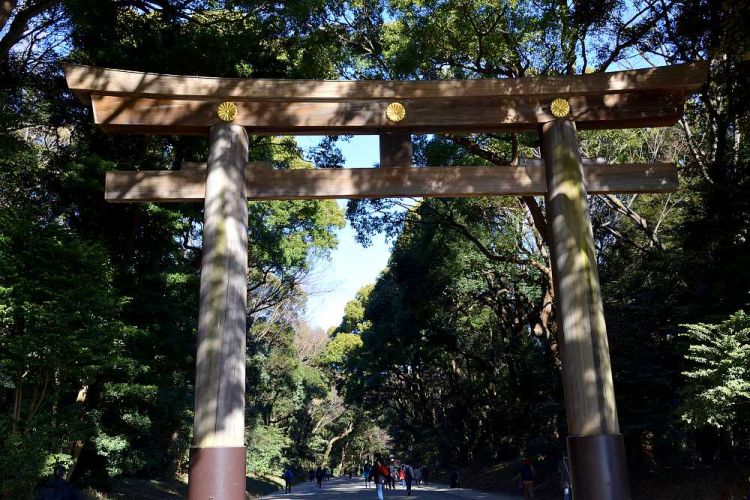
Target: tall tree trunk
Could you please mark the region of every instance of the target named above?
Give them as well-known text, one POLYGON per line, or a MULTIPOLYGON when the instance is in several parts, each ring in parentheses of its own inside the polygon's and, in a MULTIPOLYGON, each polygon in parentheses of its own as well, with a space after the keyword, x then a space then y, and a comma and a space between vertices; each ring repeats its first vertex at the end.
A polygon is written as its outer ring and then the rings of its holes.
POLYGON ((343 433, 334 437, 328 441, 327 445, 322 461, 323 464, 327 464, 329 456, 334 444, 341 439, 342 439, 351 433, 355 424, 352 421, 347 427, 343 433))

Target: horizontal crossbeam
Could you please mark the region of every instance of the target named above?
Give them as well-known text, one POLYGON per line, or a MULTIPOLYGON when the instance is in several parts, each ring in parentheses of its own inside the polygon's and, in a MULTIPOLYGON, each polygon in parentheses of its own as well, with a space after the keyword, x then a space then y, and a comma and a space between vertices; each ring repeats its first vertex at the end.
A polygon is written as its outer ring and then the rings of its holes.
POLYGON ((509 79, 448 80, 430 81, 331 81, 238 79, 178 76, 69 65, 65 68, 68 85, 84 102, 92 104, 95 122, 110 132, 173 134, 206 134, 211 126, 221 122, 216 110, 225 100, 237 107, 230 120, 256 134, 375 134, 391 132, 431 133, 452 132, 521 131, 533 130, 555 118, 551 112, 551 102, 556 98, 567 99, 570 110, 565 116, 576 121, 577 129, 642 127, 671 125, 681 116, 685 100, 706 80, 707 66, 703 61, 681 65, 587 75, 509 79), (404 114, 395 120, 386 116, 385 109, 395 101, 403 107, 404 114))
MULTIPOLYGON (((547 189, 543 165, 538 160, 521 166, 405 167, 386 168, 273 170, 265 163, 249 163, 246 172, 246 192, 249 200, 263 200, 410 197, 471 197, 501 195, 544 195, 547 189)), ((105 200, 112 202, 187 202, 203 200, 205 192, 205 164, 188 164, 178 171, 107 172, 106 177, 105 200)), ((644 164, 610 165, 584 162, 585 184, 590 194, 612 193, 671 192, 678 188, 677 170, 674 164, 644 164)))
MULTIPOLYGON (((415 133, 520 131, 534 130, 541 124, 555 119, 550 110, 550 101, 529 97, 488 97, 482 98, 439 100, 400 100, 406 110, 405 119, 391 123, 384 113, 391 100, 358 100, 323 102, 242 101, 236 103, 237 115, 233 122, 245 127, 253 134, 297 134, 301 135, 374 134, 400 130, 415 133)), ((106 132, 132 132, 180 134, 204 134, 212 125, 220 122, 216 112, 221 100, 174 99, 91 95, 95 120, 106 132)), ((645 127, 669 126, 675 123, 683 113, 684 96, 678 95, 658 96, 630 93, 593 96, 573 96, 568 99, 571 108, 570 117, 575 120, 578 129, 645 127)))
POLYGON ((533 95, 539 98, 567 95, 589 95, 609 93, 626 93, 635 91, 668 93, 695 90, 705 81, 707 74, 707 63, 699 61, 684 64, 635 70, 568 76, 552 76, 509 79, 492 79, 399 81, 377 80, 313 80, 225 78, 173 75, 113 69, 71 64, 64 65, 68 87, 84 100, 91 94, 151 97, 156 98, 213 98, 236 101, 281 100, 286 101, 336 101, 378 99, 438 99, 533 95))

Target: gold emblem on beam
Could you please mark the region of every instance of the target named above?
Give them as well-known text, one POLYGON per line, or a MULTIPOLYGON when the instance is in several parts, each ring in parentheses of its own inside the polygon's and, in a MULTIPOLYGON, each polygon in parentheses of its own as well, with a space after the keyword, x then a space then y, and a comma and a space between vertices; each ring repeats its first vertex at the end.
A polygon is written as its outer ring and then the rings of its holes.
POLYGON ((562 98, 557 98, 552 101, 550 108, 552 115, 558 118, 562 118, 566 116, 570 113, 570 106, 567 100, 562 98))
POLYGON ((237 106, 232 102, 222 102, 217 108, 217 114, 220 119, 225 122, 230 122, 234 120, 237 114, 237 106))
POLYGON ((386 118, 390 121, 395 122, 400 122, 405 118, 406 114, 406 110, 403 104, 396 102, 392 102, 386 107, 385 114, 386 118))

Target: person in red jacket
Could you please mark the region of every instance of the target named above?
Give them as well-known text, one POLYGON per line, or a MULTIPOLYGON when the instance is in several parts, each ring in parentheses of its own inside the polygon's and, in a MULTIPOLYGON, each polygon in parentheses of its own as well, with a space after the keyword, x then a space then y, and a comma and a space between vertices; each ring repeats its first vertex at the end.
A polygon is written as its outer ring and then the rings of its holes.
POLYGON ((378 500, 383 500, 383 490, 386 483, 390 478, 390 473, 388 468, 381 456, 378 455, 370 471, 370 478, 375 483, 377 496, 378 500))

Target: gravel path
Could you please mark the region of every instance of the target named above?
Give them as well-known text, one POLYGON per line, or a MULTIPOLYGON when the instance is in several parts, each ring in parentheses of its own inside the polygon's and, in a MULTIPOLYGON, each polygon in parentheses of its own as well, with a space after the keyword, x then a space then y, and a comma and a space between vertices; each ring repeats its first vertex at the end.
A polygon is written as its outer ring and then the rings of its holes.
MULTIPOLYGON (((361 478, 354 478, 350 480, 345 478, 340 478, 323 482, 323 487, 319 489, 314 482, 306 482, 294 486, 290 494, 278 492, 261 498, 284 498, 292 500, 305 500, 314 498, 329 499, 360 500, 360 499, 375 500, 377 496, 373 487, 366 489, 364 482, 361 478)), ((457 489, 451 489, 444 485, 431 484, 427 486, 419 486, 413 487, 411 497, 407 497, 405 489, 399 485, 396 490, 386 490, 384 497, 394 499, 398 497, 410 498, 415 500, 454 499, 501 500, 520 500, 523 496, 492 494, 463 488, 457 489)))

